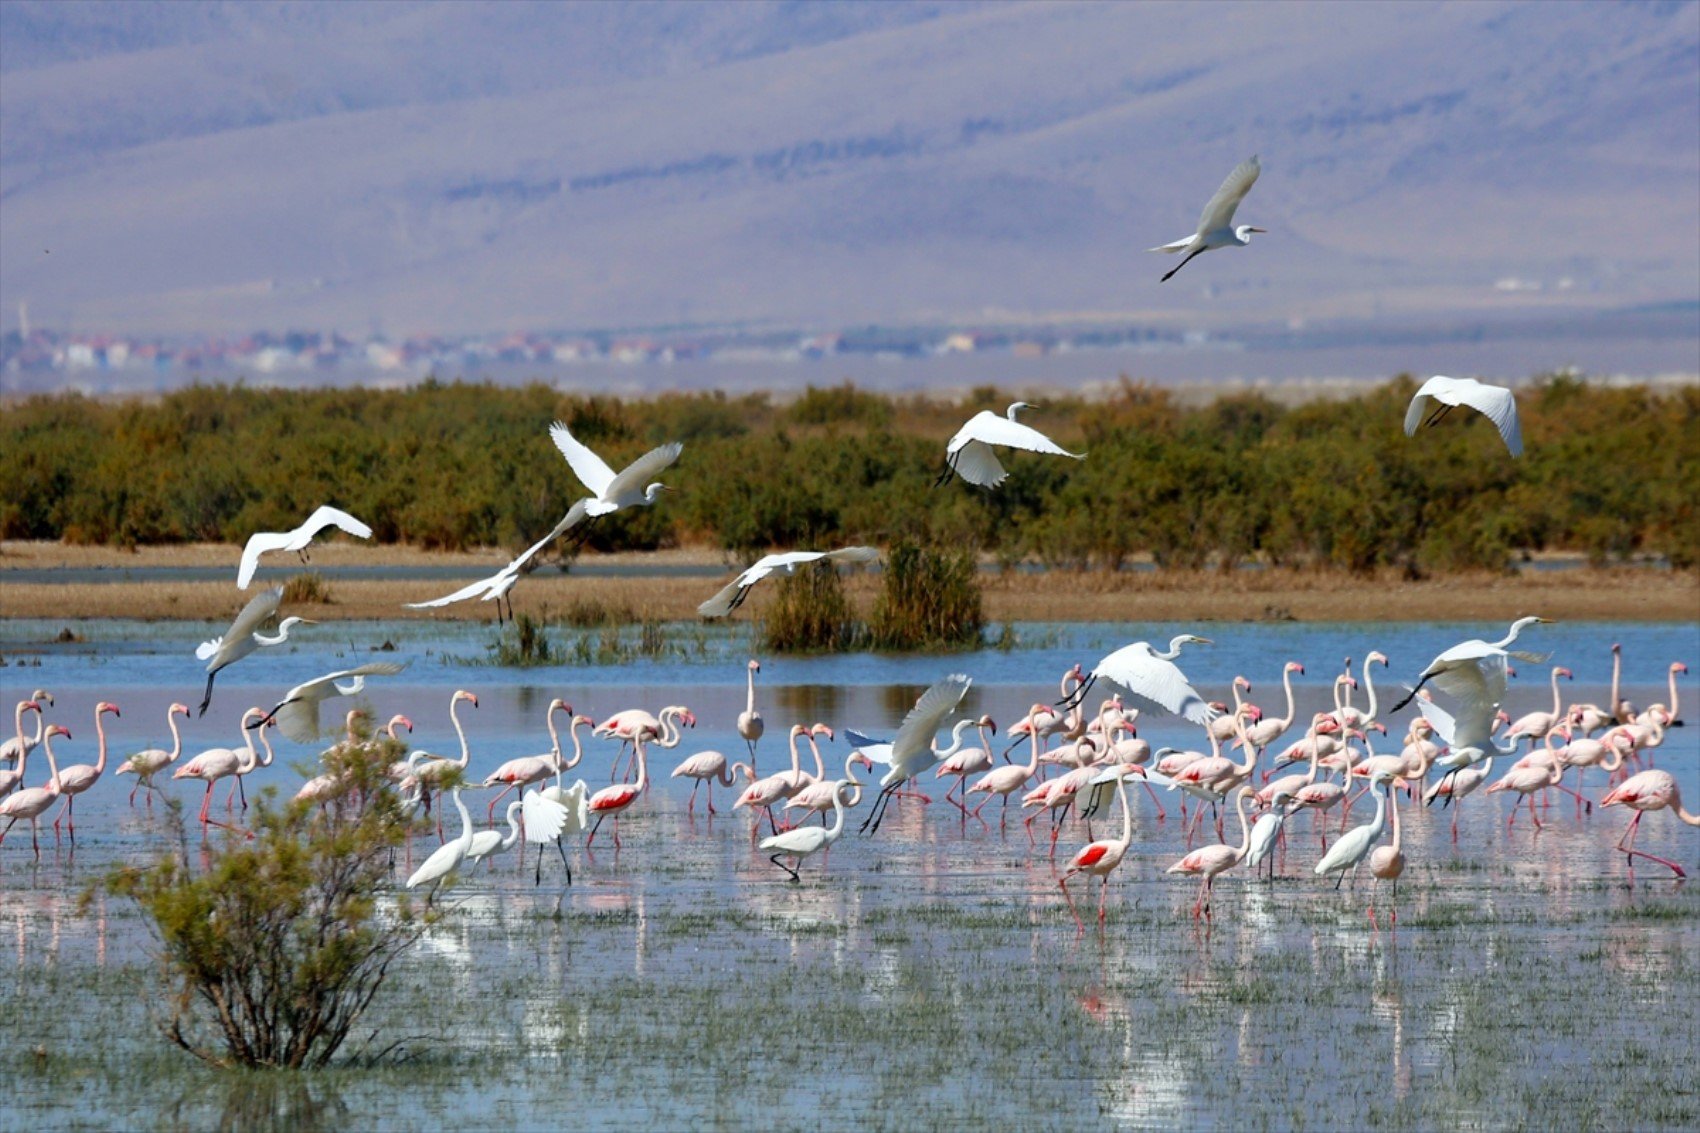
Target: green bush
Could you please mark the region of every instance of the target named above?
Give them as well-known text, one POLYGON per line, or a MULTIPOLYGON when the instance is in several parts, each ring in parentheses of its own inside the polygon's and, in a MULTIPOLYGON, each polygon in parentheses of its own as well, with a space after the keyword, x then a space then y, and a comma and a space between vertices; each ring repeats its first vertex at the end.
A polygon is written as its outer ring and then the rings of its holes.
POLYGON ((901 541, 888 551, 883 588, 869 623, 868 640, 875 649, 899 651, 978 648, 984 622, 976 560, 969 550, 940 551, 901 541))
POLYGON ((857 635, 858 628, 838 574, 831 562, 816 562, 780 579, 775 598, 767 609, 762 625, 762 639, 769 652, 819 652, 839 650, 850 646, 857 635))

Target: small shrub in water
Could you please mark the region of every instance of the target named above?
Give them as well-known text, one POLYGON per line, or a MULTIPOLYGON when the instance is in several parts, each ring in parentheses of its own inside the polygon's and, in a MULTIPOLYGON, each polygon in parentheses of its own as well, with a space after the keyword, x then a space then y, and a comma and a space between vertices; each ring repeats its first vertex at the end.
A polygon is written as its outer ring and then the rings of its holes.
POLYGON ((302 603, 335 604, 328 584, 318 572, 308 572, 293 576, 287 580, 283 588, 282 603, 302 603))
POLYGON ((776 597, 768 609, 763 624, 763 641, 766 649, 775 652, 833 651, 848 647, 856 637, 857 628, 839 576, 830 562, 818 562, 780 579, 776 597))
POLYGON ((506 667, 526 667, 552 665, 562 662, 561 654, 550 643, 540 622, 526 614, 517 614, 509 628, 499 634, 498 639, 488 647, 494 655, 494 664, 506 667))
POLYGON ((896 651, 975 648, 980 645, 984 619, 976 561, 967 549, 953 552, 936 551, 903 541, 890 549, 884 579, 884 587, 868 627, 873 648, 896 651))
MULTIPOLYGON (((328 1065, 383 983, 392 962, 418 938, 428 921, 415 917, 404 900, 396 911, 381 907, 380 895, 392 886, 392 853, 403 844, 409 823, 386 773, 406 748, 397 742, 368 740, 334 747, 324 759, 340 790, 321 806, 303 802, 277 807, 268 796, 258 799, 252 836, 233 833, 198 872, 185 849, 165 853, 150 867, 117 870, 106 879, 110 891, 136 900, 162 947, 160 971, 177 986, 175 996, 162 996, 161 1030, 171 1042, 214 1066, 310 1069, 328 1065)), ((176 842, 186 847, 179 810, 176 842)))

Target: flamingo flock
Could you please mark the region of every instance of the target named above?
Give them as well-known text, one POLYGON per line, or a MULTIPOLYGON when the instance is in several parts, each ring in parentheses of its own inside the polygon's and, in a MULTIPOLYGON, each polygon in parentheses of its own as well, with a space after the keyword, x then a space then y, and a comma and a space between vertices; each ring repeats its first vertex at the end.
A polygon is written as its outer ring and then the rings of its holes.
MULTIPOLYGON (((1303 841, 1289 839, 1291 818, 1308 809, 1317 847, 1312 873, 1354 883, 1366 864, 1372 882, 1390 883, 1392 923, 1397 923, 1397 883, 1410 864, 1400 825, 1400 806, 1453 808, 1453 840, 1463 801, 1477 791, 1514 796, 1508 828, 1523 809, 1539 831, 1547 791, 1572 795, 1579 820, 1594 813, 1581 776, 1595 768, 1609 779, 1597 806, 1634 812, 1617 844, 1633 884, 1637 859, 1685 877, 1684 865, 1634 846, 1643 815, 1661 809, 1696 827, 1700 816, 1685 809, 1676 775, 1650 763, 1669 729, 1680 725, 1677 679, 1688 666, 1670 665, 1668 700, 1638 711, 1619 695, 1616 646, 1611 708, 1563 701, 1559 683, 1571 670, 1551 668, 1552 708, 1511 720, 1502 709, 1510 658, 1541 665, 1546 655, 1509 647, 1542 620, 1525 617, 1498 642, 1471 641, 1447 650, 1415 675, 1401 704, 1416 705, 1397 749, 1376 753, 1374 736, 1390 734, 1371 671, 1388 659, 1370 652, 1358 679, 1346 671, 1332 682, 1334 710, 1311 714, 1300 734, 1292 678, 1306 669, 1297 659, 1280 665, 1285 715, 1272 716, 1250 701, 1251 680, 1232 679, 1233 705, 1205 700, 1176 663, 1184 646, 1210 644, 1194 635, 1178 636, 1165 651, 1142 642, 1115 651, 1089 671, 1077 664, 1062 675, 1057 704, 1034 703, 1006 733, 1014 742, 995 755, 998 726, 989 714, 960 712, 974 681, 965 674, 949 674, 924 692, 887 741, 821 721, 791 723, 785 732, 790 766, 759 777, 756 753, 766 730, 757 702, 758 661, 747 663, 744 711, 725 723, 747 746, 747 762, 714 750, 686 751, 670 774, 694 783, 684 813, 694 815, 697 792, 708 788, 707 816, 716 816, 712 789, 741 787, 731 810, 749 813, 751 849, 797 883, 802 867, 840 842, 874 772, 878 792, 859 829, 872 838, 893 805, 929 808, 922 778, 951 780, 942 800, 959 835, 1003 837, 1013 802, 1035 853, 1043 852, 1078 931, 1086 929, 1069 882, 1098 879, 1097 922, 1108 923, 1110 878, 1130 858, 1137 802, 1127 791, 1130 780, 1144 787, 1159 824, 1168 816, 1161 800, 1180 805, 1179 856, 1165 871, 1198 880, 1192 915, 1208 919, 1215 884, 1237 868, 1274 878, 1303 841), (1138 735, 1142 715, 1179 715, 1199 730, 1196 748, 1153 747, 1138 735), (841 741, 847 746, 841 775, 829 776, 822 745, 841 741), (1120 837, 1093 837, 1092 822, 1118 808, 1120 837), (1086 843, 1057 861, 1058 842, 1079 828, 1086 843), (1372 795, 1371 820, 1350 827, 1352 807, 1372 795), (1218 841, 1195 846, 1208 808, 1218 841), (1110 694, 1087 713, 1087 692, 1101 681, 1110 694), (1050 826, 1049 846, 1041 850, 1032 827, 1041 820, 1050 826), (1360 686, 1369 694, 1364 708, 1351 703, 1360 686), (996 799, 997 823, 982 813, 996 799)), ((526 841, 557 846, 571 885, 567 840, 580 834, 588 857, 605 822, 619 855, 622 823, 642 822, 653 752, 681 747, 698 717, 683 704, 591 716, 556 697, 542 714, 549 750, 474 771, 475 745, 460 710, 480 704, 476 693, 457 688, 446 705, 459 756, 415 750, 389 770, 405 799, 429 813, 432 797, 449 784, 462 830, 442 843, 407 881, 433 898, 453 877, 526 841), (611 747, 615 782, 597 791, 564 778, 588 757, 585 734, 611 747), (482 788, 493 789, 481 830, 461 794, 482 788), (502 825, 497 825, 497 804, 515 791, 502 825), (631 771, 620 778, 621 756, 629 751, 631 771)), ((38 689, 14 711, 15 768, 0 774, 0 838, 26 818, 39 857, 38 823, 55 804, 74 846, 76 797, 97 787, 107 767, 107 718, 124 719, 116 703, 101 700, 94 710, 95 762, 62 764, 53 745, 72 739, 68 726, 46 720, 52 694, 38 689), (41 785, 25 785, 38 751, 50 773, 41 785)), ((172 703, 164 715, 172 746, 136 751, 117 766, 151 806, 160 773, 204 783, 198 823, 236 829, 212 814, 216 786, 227 780, 226 813, 235 808, 245 776, 273 761, 269 730, 279 713, 257 706, 244 713, 239 744, 185 754, 178 720, 192 715, 185 703, 172 703)), ((311 805, 336 789, 334 779, 318 775, 296 797, 311 805)), ((400 743, 414 721, 397 713, 381 731, 400 743)), ((365 709, 348 712, 345 744, 358 741, 365 709)), ((347 672, 311 684, 333 691, 347 672)), ((1365 915, 1377 922, 1373 893, 1365 915)))

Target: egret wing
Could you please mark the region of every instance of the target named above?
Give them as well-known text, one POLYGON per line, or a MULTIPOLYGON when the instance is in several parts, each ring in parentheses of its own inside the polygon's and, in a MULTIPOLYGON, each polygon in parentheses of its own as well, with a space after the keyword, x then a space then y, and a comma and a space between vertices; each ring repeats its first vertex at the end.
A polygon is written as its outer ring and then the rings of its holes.
POLYGON ((240 641, 251 636, 276 615, 281 604, 283 590, 279 587, 274 587, 266 590, 249 601, 239 613, 221 640, 240 641))
POLYGON ((316 509, 298 532, 305 532, 312 536, 327 526, 334 526, 347 533, 363 539, 370 539, 373 533, 369 526, 345 511, 326 505, 316 509))
POLYGON ((294 533, 259 532, 251 536, 245 545, 240 561, 237 585, 239 589, 247 589, 257 568, 259 557, 263 554, 283 549, 292 541, 294 533))
POLYGON ((547 798, 535 790, 527 790, 522 797, 522 818, 526 840, 535 844, 544 844, 556 841, 564 831, 569 817, 568 808, 560 803, 547 798))
POLYGON ((969 440, 951 451, 950 463, 955 472, 967 482, 983 488, 994 488, 1007 479, 1008 473, 989 446, 979 440, 969 440))
POLYGON ((1204 208, 1198 226, 1198 234, 1202 235, 1230 226, 1238 206, 1260 175, 1259 158, 1255 155, 1240 164, 1230 173, 1204 208))
POLYGON ((216 654, 224 639, 222 636, 216 637, 197 646, 195 655, 198 660, 208 660, 216 654))
POLYGON ((852 546, 825 553, 822 557, 832 561, 841 562, 868 562, 877 561, 879 557, 879 552, 877 548, 865 546, 852 546))
POLYGON ((699 616, 710 618, 725 617, 731 613, 736 596, 745 586, 742 575, 740 575, 710 598, 698 605, 699 616))
POLYGON ((682 443, 673 442, 651 450, 630 464, 614 477, 602 494, 604 499, 613 499, 627 492, 641 492, 651 478, 677 461, 682 452, 682 443))
POLYGON ((1411 435, 1426 416, 1431 399, 1453 406, 1464 406, 1481 412, 1496 426, 1513 457, 1521 456, 1523 450, 1520 426, 1514 395, 1510 390, 1469 379, 1460 379, 1437 375, 1429 379, 1417 392, 1407 412, 1405 424, 1407 435, 1411 435))
POLYGON ((1446 746, 1453 747, 1456 733, 1456 722, 1453 716, 1437 704, 1425 697, 1416 697, 1416 706, 1420 714, 1430 724, 1446 746))
POLYGON ((408 603, 402 604, 407 608, 421 609, 426 608, 437 608, 468 599, 491 590, 506 573, 505 569, 495 575, 476 581, 450 594, 428 601, 408 603))
POLYGON ((971 678, 963 674, 952 674, 937 682, 924 693, 905 717, 891 743, 893 758, 922 750, 930 746, 935 733, 943 719, 955 710, 972 683, 971 678))
POLYGON ((551 438, 568 463, 575 475, 588 490, 599 497, 605 495, 607 487, 616 478, 613 470, 599 457, 587 447, 573 437, 565 424, 558 421, 550 426, 551 438))
POLYGON ((1191 247, 1196 241, 1196 235, 1190 235, 1170 243, 1147 249, 1148 252, 1171 254, 1176 254, 1184 251, 1191 247))
POLYGON ((1063 449, 1044 434, 1028 425, 987 412, 982 412, 968 422, 951 443, 951 450, 968 443, 963 437, 990 445, 997 445, 1041 453, 1081 458, 1082 454, 1075 454, 1063 449))

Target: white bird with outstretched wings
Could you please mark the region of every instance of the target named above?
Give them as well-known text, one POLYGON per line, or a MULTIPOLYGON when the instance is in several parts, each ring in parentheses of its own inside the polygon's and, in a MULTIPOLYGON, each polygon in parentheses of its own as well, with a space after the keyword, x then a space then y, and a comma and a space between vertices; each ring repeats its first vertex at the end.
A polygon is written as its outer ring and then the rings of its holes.
POLYGON ((1147 250, 1153 252, 1170 254, 1187 253, 1181 263, 1161 278, 1166 282, 1199 253, 1218 248, 1248 245, 1252 233, 1263 233, 1267 230, 1247 225, 1235 227, 1232 222, 1237 208, 1259 177, 1261 170, 1259 158, 1255 155, 1240 164, 1230 173, 1204 208, 1195 234, 1147 250))
POLYGON ((1414 396, 1408 408, 1404 424, 1406 435, 1411 437, 1424 425, 1437 425, 1454 407, 1463 406, 1476 410, 1488 418, 1498 430, 1512 456, 1517 457, 1522 454, 1523 446, 1515 399, 1511 390, 1468 379, 1436 375, 1427 380, 1414 396), (1433 409, 1437 402, 1441 407, 1437 410, 1433 409))
POLYGON ((995 488, 1009 476, 991 447, 998 446, 1083 460, 1083 455, 1066 451, 1044 434, 1016 420, 1017 412, 1033 406, 1019 401, 1010 405, 1002 417, 990 411, 981 411, 968 421, 953 437, 947 446, 947 466, 936 483, 942 483, 953 474, 960 475, 965 481, 984 488, 995 488))
POLYGON ((676 462, 682 452, 682 443, 674 442, 660 446, 641 456, 617 474, 596 454, 572 436, 565 423, 555 422, 550 429, 551 437, 575 475, 593 495, 583 501, 586 514, 592 518, 611 513, 622 508, 654 503, 660 491, 668 490, 665 484, 645 482, 676 462))
POLYGON ((373 662, 352 669, 334 672, 292 688, 258 724, 274 723, 281 733, 295 742, 308 743, 318 739, 320 734, 319 708, 323 701, 340 696, 352 696, 362 691, 368 676, 395 676, 406 668, 407 662, 373 662))
POLYGON ((321 506, 314 511, 307 521, 292 531, 277 533, 257 532, 249 538, 242 553, 237 581, 238 589, 246 589, 252 580, 262 554, 282 550, 302 552, 319 532, 328 527, 333 527, 363 539, 372 538, 371 528, 348 513, 330 506, 321 506))
MULTIPOLYGON (((437 608, 477 597, 484 601, 496 600, 500 617, 500 599, 507 596, 531 560, 555 539, 585 518, 584 500, 574 504, 565 517, 546 535, 513 559, 495 574, 469 584, 447 595, 427 601, 404 603, 405 607, 414 609, 437 608)), ((512 614, 510 599, 509 617, 512 614)))
POLYGON ((742 572, 712 597, 700 604, 697 610, 701 616, 711 618, 726 616, 743 603, 750 589, 758 582, 776 573, 794 573, 799 566, 818 561, 849 562, 865 563, 877 560, 879 552, 874 547, 854 546, 828 552, 796 551, 764 556, 742 572))

